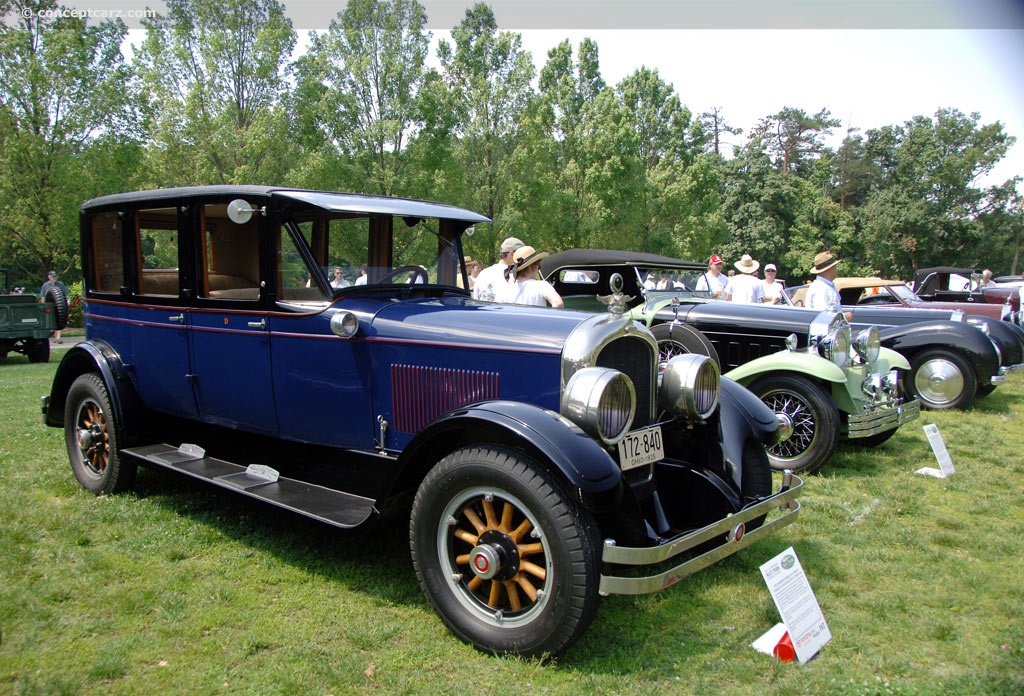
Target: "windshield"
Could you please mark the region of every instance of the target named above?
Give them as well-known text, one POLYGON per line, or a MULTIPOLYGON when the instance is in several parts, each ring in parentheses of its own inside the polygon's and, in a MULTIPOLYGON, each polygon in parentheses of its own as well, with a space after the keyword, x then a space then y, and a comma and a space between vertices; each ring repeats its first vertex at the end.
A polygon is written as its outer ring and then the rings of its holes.
POLYGON ((435 219, 339 215, 333 216, 321 214, 307 219, 297 219, 292 222, 308 250, 285 262, 297 267, 284 269, 286 276, 304 273, 310 257, 316 270, 309 274, 308 284, 317 283, 336 294, 348 288, 362 286, 407 284, 436 285, 463 288, 465 283, 464 269, 458 243, 458 234, 449 229, 442 231, 443 221, 435 219))

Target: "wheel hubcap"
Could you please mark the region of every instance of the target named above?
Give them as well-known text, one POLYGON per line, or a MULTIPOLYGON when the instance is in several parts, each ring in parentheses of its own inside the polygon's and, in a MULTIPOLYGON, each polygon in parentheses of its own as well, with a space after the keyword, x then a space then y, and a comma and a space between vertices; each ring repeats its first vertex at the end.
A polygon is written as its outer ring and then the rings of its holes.
POLYGON ((76 439, 82 457, 82 461, 86 468, 96 475, 102 474, 108 465, 109 455, 108 443, 109 439, 105 415, 99 405, 92 401, 85 401, 78 407, 76 439))
POLYGON ((950 403, 960 396, 964 388, 964 376, 954 363, 944 359, 935 359, 924 363, 918 370, 914 379, 915 388, 920 396, 931 403, 940 404, 950 403))
POLYGON ((783 433, 783 439, 769 448, 769 453, 777 459, 788 460, 797 458, 810 448, 816 436, 816 424, 813 412, 807 403, 797 394, 786 391, 776 391, 762 396, 762 400, 776 415, 783 433))

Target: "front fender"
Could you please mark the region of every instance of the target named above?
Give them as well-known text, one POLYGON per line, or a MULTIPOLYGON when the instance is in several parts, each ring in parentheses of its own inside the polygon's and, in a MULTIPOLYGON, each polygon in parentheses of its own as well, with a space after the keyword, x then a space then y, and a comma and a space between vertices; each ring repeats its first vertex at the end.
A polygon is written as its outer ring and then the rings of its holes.
POLYGON ((991 341, 980 329, 967 323, 948 321, 935 321, 891 327, 879 330, 883 347, 894 350, 910 361, 916 353, 923 350, 934 349, 952 350, 960 354, 974 367, 980 383, 984 384, 999 371, 999 357, 991 341))
POLYGON ((902 355, 896 351, 882 346, 879 351, 879 355, 874 365, 875 371, 881 374, 886 374, 893 369, 910 370, 910 365, 907 359, 902 355))
POLYGON ((417 434, 399 456, 400 477, 394 488, 400 490, 418 481, 436 462, 455 449, 474 443, 484 443, 514 447, 527 452, 562 475, 568 484, 579 492, 582 502, 595 511, 608 510, 617 504, 622 494, 621 472, 617 463, 607 450, 573 423, 555 412, 525 403, 512 401, 491 401, 473 404, 450 412, 432 422, 417 434))
POLYGON ((847 379, 846 374, 832 362, 814 353, 803 350, 786 350, 757 358, 735 368, 723 375, 746 386, 756 378, 765 373, 783 371, 800 373, 815 379, 836 383, 845 383, 847 379))

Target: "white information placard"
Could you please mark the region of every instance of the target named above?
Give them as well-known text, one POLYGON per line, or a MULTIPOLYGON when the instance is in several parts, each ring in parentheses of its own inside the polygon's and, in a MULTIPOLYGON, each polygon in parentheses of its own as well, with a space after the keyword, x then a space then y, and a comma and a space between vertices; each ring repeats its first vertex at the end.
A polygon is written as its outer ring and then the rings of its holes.
POLYGON ((821 648, 831 640, 831 634, 805 574, 793 548, 791 547, 759 567, 791 639, 799 663, 804 664, 818 653, 821 648))
POLYGON ((915 471, 915 473, 941 478, 947 478, 955 473, 955 468, 936 424, 927 424, 923 428, 940 468, 936 469, 933 467, 924 467, 915 471))

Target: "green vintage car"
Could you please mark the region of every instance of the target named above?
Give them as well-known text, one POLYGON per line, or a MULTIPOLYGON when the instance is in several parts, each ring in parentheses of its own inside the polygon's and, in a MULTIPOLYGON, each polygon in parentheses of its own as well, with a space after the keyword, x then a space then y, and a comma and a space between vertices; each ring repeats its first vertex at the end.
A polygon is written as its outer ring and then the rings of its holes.
POLYGON ((875 446, 889 439, 902 424, 919 416, 919 402, 904 399, 899 390, 899 372, 910 369, 907 360, 893 350, 881 347, 878 330, 872 326, 854 334, 843 315, 794 307, 744 304, 710 299, 707 293, 695 291, 705 265, 658 255, 623 251, 578 249, 554 254, 545 259, 540 273, 553 284, 569 308, 606 312, 608 303, 620 303, 622 311, 648 327, 658 340, 663 362, 680 353, 703 353, 719 361, 724 375, 749 388, 776 413, 784 431, 783 439, 768 450, 773 469, 812 472, 820 469, 842 439, 864 446, 875 446))

